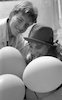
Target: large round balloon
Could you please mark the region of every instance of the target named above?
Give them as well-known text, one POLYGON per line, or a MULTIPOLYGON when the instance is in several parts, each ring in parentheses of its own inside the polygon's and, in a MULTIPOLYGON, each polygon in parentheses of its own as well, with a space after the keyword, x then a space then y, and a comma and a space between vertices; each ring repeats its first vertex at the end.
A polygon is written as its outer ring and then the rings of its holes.
POLYGON ((20 77, 21 77, 26 66, 26 65, 25 61, 22 55, 16 48, 8 46, 9 47, 4 47, 1 49, 0 50, 0 75, 3 74, 14 74, 20 77))
POLYGON ((49 56, 42 56, 44 57, 40 57, 35 59, 29 63, 24 71, 23 76, 23 80, 26 86, 33 91, 41 93, 42 92, 43 93, 51 91, 57 88, 62 82, 62 63, 59 59, 49 56))
POLYGON ((10 74, 3 74, 5 75, 0 75, 0 100, 24 100, 25 92, 25 87, 23 82, 18 76, 10 74))

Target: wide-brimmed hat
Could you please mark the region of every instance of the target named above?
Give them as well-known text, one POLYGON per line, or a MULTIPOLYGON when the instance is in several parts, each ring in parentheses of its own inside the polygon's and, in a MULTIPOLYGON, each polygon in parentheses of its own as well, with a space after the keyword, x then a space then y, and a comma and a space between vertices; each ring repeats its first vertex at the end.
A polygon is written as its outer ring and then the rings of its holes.
POLYGON ((26 41, 27 40, 29 42, 33 42, 42 43, 52 46, 54 46, 53 37, 54 36, 53 33, 53 29, 50 27, 39 25, 37 24, 33 26, 28 36, 29 37, 24 37, 26 41))

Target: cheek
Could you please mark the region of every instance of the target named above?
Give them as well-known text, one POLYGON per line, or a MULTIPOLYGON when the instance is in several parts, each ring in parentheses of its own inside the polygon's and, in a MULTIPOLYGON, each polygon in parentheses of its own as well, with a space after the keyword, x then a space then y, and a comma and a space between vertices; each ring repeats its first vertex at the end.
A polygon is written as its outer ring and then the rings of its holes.
POLYGON ((42 55, 46 55, 48 51, 48 48, 44 47, 40 48, 42 49, 34 49, 32 50, 32 54, 34 54, 36 56, 42 55))
POLYGON ((17 19, 16 15, 15 17, 14 15, 10 21, 10 27, 14 27, 13 28, 18 25, 17 19))
POLYGON ((42 47, 44 48, 40 49, 41 50, 37 52, 41 53, 39 54, 46 55, 48 51, 48 48, 46 47, 42 47))
POLYGON ((13 20, 11 20, 9 24, 12 32, 14 30, 16 29, 15 25, 16 27, 16 22, 13 20))
POLYGON ((32 53, 35 57, 37 54, 37 50, 33 49, 29 50, 31 51, 31 55, 32 53))
POLYGON ((20 30, 26 31, 26 30, 28 27, 24 21, 23 23, 19 25, 20 30))
POLYGON ((10 25, 11 30, 13 30, 15 26, 14 25, 16 24, 12 23, 10 25))

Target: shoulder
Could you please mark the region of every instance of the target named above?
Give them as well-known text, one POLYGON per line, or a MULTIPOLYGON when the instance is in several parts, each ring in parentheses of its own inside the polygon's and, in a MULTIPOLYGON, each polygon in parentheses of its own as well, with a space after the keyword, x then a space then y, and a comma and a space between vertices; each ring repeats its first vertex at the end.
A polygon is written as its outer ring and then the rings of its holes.
POLYGON ((3 36, 6 31, 7 23, 7 18, 3 18, 5 19, 0 19, 0 36, 2 34, 3 36))
POLYGON ((5 30, 6 29, 7 19, 8 18, 3 18, 5 19, 0 19, 0 32, 5 30))
POLYGON ((6 23, 7 19, 8 18, 2 18, 4 19, 0 19, 0 25, 2 25, 6 23))
POLYGON ((7 23, 6 25, 7 21, 7 18, 3 18, 5 19, 0 19, 0 48, 3 47, 4 43, 5 45, 6 37, 6 31, 7 23))

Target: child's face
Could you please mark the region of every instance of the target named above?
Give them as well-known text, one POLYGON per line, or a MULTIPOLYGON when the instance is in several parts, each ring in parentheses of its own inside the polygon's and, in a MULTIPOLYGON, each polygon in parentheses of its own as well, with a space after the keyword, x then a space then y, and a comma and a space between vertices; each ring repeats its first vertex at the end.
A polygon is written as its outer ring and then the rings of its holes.
POLYGON ((25 32, 28 27, 33 23, 31 22, 30 21, 30 20, 27 15, 23 15, 23 14, 19 12, 18 14, 14 15, 11 19, 9 23, 10 28, 13 35, 16 36, 21 33, 25 32))
POLYGON ((29 42, 30 47, 30 51, 31 53, 34 57, 35 58, 42 56, 47 55, 48 50, 48 46, 42 43, 43 44, 34 42, 29 42))

